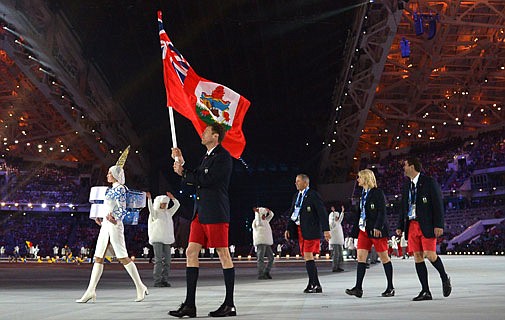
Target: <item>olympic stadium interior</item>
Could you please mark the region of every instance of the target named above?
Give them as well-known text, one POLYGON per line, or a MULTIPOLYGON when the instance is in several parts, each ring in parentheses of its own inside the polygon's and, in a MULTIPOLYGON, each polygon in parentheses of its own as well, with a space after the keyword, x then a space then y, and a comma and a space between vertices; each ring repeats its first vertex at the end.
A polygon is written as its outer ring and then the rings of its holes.
MULTIPOLYGON (((129 144, 132 148, 125 167, 128 187, 158 194, 169 190, 181 199, 182 206, 176 220, 177 246, 185 246, 187 220, 192 211, 192 190, 180 185, 180 179, 172 171, 171 140, 155 11, 162 9, 166 32, 199 75, 234 89, 252 102, 242 127, 248 143, 240 161, 236 159, 230 189, 232 213, 230 240, 247 253, 251 246, 250 224, 253 218, 252 207, 267 206, 279 215, 273 222, 276 242, 281 242, 297 172, 307 172, 328 206, 342 203, 350 209, 356 194, 355 174, 361 168, 372 168, 388 198, 389 220, 395 225, 403 176, 402 161, 406 154, 420 157, 428 174, 435 176, 442 187, 446 209, 446 234, 441 241, 448 250, 474 250, 492 254, 504 246, 505 172, 505 2, 499 0, 439 1, 420 0, 328 1, 152 1, 126 0, 84 1, 0 0, 0 222, 0 245, 10 248, 27 240, 39 244, 47 254, 54 245, 75 247, 90 246, 98 231, 89 217, 89 187, 106 184, 105 173, 129 144), (28 225, 40 238, 29 239, 21 230, 28 225), (450 242, 478 223, 479 231, 450 242), (55 238, 42 237, 49 229, 55 238)), ((175 120, 178 143, 190 164, 197 163, 203 151, 191 122, 176 113, 175 120)), ((128 247, 136 256, 147 242, 145 209, 137 226, 126 228, 128 247)))

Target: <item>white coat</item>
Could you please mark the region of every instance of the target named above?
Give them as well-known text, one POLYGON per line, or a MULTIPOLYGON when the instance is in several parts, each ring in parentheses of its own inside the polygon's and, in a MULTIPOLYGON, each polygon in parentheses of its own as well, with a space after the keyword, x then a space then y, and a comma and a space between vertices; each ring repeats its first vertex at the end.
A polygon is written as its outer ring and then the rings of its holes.
POLYGON ((106 197, 104 201, 104 205, 108 213, 110 212, 116 221, 116 225, 105 219, 102 220, 101 226, 96 246, 95 253, 95 257, 104 258, 109 242, 112 247, 114 254, 117 258, 124 258, 128 257, 128 253, 126 249, 124 233, 124 228, 122 220, 126 212, 126 188, 117 182, 116 181, 106 193, 106 197))
MULTIPOLYGON (((171 244, 175 242, 173 220, 172 218, 180 206, 179 201, 175 198, 172 200, 174 203, 172 207, 167 209, 160 209, 160 201, 161 197, 159 196, 154 199, 154 206, 151 199, 147 199, 149 211, 150 212, 148 220, 148 229, 149 243, 151 244, 156 243, 171 244)), ((167 198, 169 197, 163 196, 161 196, 167 198)))
POLYGON ((275 214, 271 211, 269 212, 266 208, 260 207, 256 213, 255 211, 255 218, 252 223, 253 233, 253 246, 264 244, 262 245, 273 245, 273 238, 272 231, 271 227, 269 223, 275 214))
POLYGON ((403 232, 400 240, 400 246, 403 247, 407 247, 408 245, 408 243, 406 239, 405 238, 405 232, 403 232))
POLYGON ((332 211, 329 215, 329 222, 331 238, 329 241, 330 246, 331 245, 336 245, 334 244, 343 245, 344 243, 344 236, 342 226, 341 224, 344 218, 344 212, 340 213, 336 211, 332 211))
POLYGON ((345 240, 345 248, 347 248, 349 250, 355 250, 356 248, 356 244, 355 246, 354 239, 351 237, 347 237, 345 240))
POLYGON ((391 248, 395 250, 396 249, 398 249, 398 245, 396 236, 393 235, 391 238, 391 248))

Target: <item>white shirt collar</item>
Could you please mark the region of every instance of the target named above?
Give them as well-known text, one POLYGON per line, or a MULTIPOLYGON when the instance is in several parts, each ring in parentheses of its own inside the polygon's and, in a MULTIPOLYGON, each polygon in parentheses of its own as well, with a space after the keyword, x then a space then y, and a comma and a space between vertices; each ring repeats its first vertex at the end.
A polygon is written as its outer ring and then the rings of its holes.
POLYGON ((412 180, 412 181, 417 188, 417 184, 419 179, 420 173, 418 173, 412 180))
POLYGON ((217 145, 211 149, 207 151, 206 155, 209 156, 212 152, 218 145, 217 145))
POLYGON ((299 192, 299 193, 304 194, 309 188, 310 187, 306 187, 306 188, 300 191, 299 192))

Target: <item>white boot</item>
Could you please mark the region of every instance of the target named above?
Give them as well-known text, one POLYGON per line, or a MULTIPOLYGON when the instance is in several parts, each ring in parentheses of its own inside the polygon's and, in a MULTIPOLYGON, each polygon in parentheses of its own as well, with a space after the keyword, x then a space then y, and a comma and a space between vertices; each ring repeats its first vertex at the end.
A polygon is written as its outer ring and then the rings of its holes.
POLYGON ((97 301, 96 300, 96 295, 95 290, 103 271, 103 264, 95 262, 93 266, 90 278, 90 281, 87 289, 83 296, 78 300, 74 302, 81 303, 87 303, 90 299, 93 302, 97 301))
POLYGON ((133 262, 131 262, 126 265, 124 265, 125 268, 131 277, 135 284, 137 292, 137 297, 134 302, 140 302, 144 300, 145 299, 145 295, 149 295, 147 288, 142 282, 136 266, 133 262))

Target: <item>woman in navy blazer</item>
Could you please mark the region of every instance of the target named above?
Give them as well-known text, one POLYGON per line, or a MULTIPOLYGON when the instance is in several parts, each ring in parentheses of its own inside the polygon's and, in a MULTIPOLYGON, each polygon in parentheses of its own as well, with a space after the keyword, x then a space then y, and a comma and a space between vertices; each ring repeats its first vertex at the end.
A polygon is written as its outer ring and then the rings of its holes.
POLYGON ((373 244, 380 258, 383 265, 387 280, 387 288, 382 294, 383 297, 389 297, 394 296, 395 292, 392 279, 393 277, 393 268, 388 253, 388 232, 389 226, 386 219, 386 206, 385 197, 383 191, 377 187, 377 183, 373 171, 366 169, 359 171, 357 180, 359 186, 363 188, 359 205, 360 213, 359 218, 354 225, 351 236, 358 239, 358 248, 357 252, 358 260, 356 284, 352 289, 346 289, 346 293, 361 298, 363 294, 362 285, 366 270, 366 262, 368 254, 373 244))

